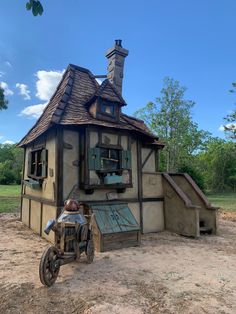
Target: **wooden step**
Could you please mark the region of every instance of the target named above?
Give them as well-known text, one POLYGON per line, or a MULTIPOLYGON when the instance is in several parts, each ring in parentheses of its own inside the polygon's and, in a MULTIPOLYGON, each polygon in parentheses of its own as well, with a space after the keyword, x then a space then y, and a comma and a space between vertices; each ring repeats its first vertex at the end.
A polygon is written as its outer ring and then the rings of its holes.
POLYGON ((212 234, 212 228, 202 227, 200 227, 200 234, 212 234))

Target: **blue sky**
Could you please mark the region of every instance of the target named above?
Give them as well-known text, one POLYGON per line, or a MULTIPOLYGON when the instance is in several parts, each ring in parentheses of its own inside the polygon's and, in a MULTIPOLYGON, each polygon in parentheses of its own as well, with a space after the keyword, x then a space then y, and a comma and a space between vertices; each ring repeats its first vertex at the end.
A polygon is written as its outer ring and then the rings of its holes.
POLYGON ((34 17, 25 8, 26 0, 1 0, 0 21, 0 80, 9 101, 9 109, 0 113, 0 142, 12 141, 17 143, 35 122, 37 116, 45 105, 61 75, 62 71, 71 63, 88 68, 95 74, 106 74, 107 61, 104 52, 113 45, 115 39, 122 39, 124 48, 129 49, 129 55, 126 59, 124 76, 123 95, 128 105, 124 111, 131 115, 139 108, 145 106, 148 101, 153 101, 159 94, 165 76, 171 76, 188 88, 186 97, 196 102, 193 112, 193 119, 198 123, 200 128, 210 131, 215 136, 225 137, 223 132, 218 130, 225 116, 234 108, 235 96, 228 92, 232 82, 236 80, 236 49, 235 30, 236 0, 230 0, 137 0, 101 1, 89 0, 41 0, 45 10, 42 17, 34 17))

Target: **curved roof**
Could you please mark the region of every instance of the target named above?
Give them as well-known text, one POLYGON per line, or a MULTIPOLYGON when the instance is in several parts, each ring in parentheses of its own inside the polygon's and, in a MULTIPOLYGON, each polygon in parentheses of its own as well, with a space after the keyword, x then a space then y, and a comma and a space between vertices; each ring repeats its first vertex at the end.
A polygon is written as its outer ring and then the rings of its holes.
POLYGON ((99 125, 110 128, 123 129, 138 132, 143 134, 150 138, 151 142, 157 138, 147 127, 142 120, 137 119, 121 113, 120 121, 115 123, 96 119, 92 117, 88 110, 88 104, 96 97, 101 97, 118 103, 122 106, 127 105, 120 94, 110 82, 106 79, 100 86, 97 82, 94 75, 87 69, 70 64, 64 74, 56 90, 42 114, 35 124, 17 146, 25 146, 36 139, 54 125, 99 125))

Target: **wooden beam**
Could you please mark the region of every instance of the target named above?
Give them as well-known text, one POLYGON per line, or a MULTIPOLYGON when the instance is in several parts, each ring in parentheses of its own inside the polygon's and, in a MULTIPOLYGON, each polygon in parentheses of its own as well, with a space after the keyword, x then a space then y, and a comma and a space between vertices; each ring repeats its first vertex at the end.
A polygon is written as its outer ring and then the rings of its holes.
POLYGON ((22 222, 22 212, 23 198, 24 184, 23 182, 25 173, 25 169, 26 153, 26 148, 24 147, 23 165, 22 169, 22 173, 21 188, 21 195, 20 210, 20 219, 22 222))
POLYGON ((42 227, 43 213, 43 203, 41 203, 40 206, 40 236, 42 236, 42 227))
POLYGON ((31 228, 31 199, 29 199, 29 228, 31 228))
POLYGON ((60 203, 61 204, 63 200, 63 130, 62 128, 58 126, 56 130, 56 154, 55 158, 56 168, 55 178, 56 186, 55 185, 56 191, 56 204, 58 207, 60 203))
POLYGON ((142 234, 143 232, 143 209, 142 198, 143 194, 142 187, 142 164, 141 147, 141 143, 139 139, 137 139, 137 168, 138 186, 138 197, 140 208, 140 224, 142 234))
POLYGON ((149 159, 153 152, 153 150, 152 148, 146 157, 142 164, 142 170, 149 159))
POLYGON ((29 199, 27 200, 31 200, 41 203, 51 206, 55 206, 54 207, 56 206, 56 202, 54 201, 49 200, 44 198, 39 197, 27 194, 25 194, 24 193, 23 198, 29 199))

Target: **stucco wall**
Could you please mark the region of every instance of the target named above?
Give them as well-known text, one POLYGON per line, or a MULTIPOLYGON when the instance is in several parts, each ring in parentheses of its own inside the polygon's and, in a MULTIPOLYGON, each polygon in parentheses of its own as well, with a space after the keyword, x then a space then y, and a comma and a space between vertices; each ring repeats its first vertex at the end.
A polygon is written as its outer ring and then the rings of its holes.
POLYGON ((207 208, 206 205, 195 189, 192 186, 185 176, 181 175, 173 175, 172 178, 188 197, 191 200, 192 204, 200 206, 201 208, 199 211, 199 219, 205 222, 205 227, 210 228, 212 228, 212 231, 215 235, 217 232, 217 223, 218 219, 217 214, 217 210, 207 208))
POLYGON ((129 207, 132 213, 139 225, 140 225, 140 207, 139 203, 128 203, 128 207, 129 207))
POLYGON ((64 129, 63 136, 64 145, 63 152, 63 200, 67 199, 70 193, 73 186, 77 184, 78 184, 79 178, 79 133, 75 131, 65 130, 64 129))
POLYGON ((142 148, 142 162, 144 162, 147 156, 148 157, 148 159, 144 166, 142 170, 144 172, 155 172, 156 166, 155 157, 155 153, 153 150, 152 153, 150 148, 142 148), (149 157, 148 156, 151 152, 151 155, 149 157))
POLYGON ((29 226, 29 200, 25 198, 23 198, 22 201, 22 221, 25 225, 29 226))
POLYGON ((41 204, 38 202, 31 200, 31 213, 30 226, 35 232, 40 233, 40 226, 41 208, 41 204))
POLYGON ((164 229, 164 219, 163 202, 144 202, 143 205, 143 232, 146 233, 163 231, 164 229))
POLYGON ((52 206, 46 205, 44 203, 42 213, 43 213, 42 218, 42 236, 49 241, 53 243, 54 243, 54 232, 51 231, 49 235, 49 236, 44 233, 44 231, 43 231, 49 219, 56 219, 56 216, 57 208, 52 206))
POLYGON ((183 200, 170 185, 164 178, 163 182, 164 194, 164 200, 165 204, 164 206, 165 228, 168 230, 178 233, 182 235, 197 237, 199 236, 199 211, 198 209, 186 207, 186 206, 183 200))
POLYGON ((158 173, 143 172, 142 175, 143 194, 143 197, 163 197, 162 174, 158 173))

